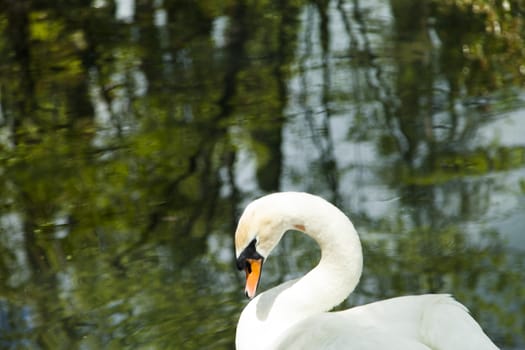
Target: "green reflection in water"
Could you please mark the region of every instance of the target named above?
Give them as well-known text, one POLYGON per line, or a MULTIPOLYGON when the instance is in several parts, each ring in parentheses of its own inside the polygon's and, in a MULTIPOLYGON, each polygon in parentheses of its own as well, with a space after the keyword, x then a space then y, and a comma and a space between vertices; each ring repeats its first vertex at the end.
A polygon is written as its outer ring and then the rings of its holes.
MULTIPOLYGON (((237 216, 246 202, 267 191, 298 189, 322 194, 349 213, 361 234, 365 249, 365 276, 345 307, 395 295, 450 291, 464 302, 499 346, 512 349, 525 346, 524 242, 517 227, 524 222, 525 145, 519 115, 524 113, 523 9, 519 2, 458 1, 369 3, 332 1, 259 3, 202 1, 194 3, 137 1, 133 18, 119 19, 124 1, 94 1, 91 7, 77 2, 24 1, 6 2, 0 9, 0 303, 0 348, 60 349, 139 348, 156 349, 233 349, 235 326, 243 303, 241 274, 234 270, 232 240, 237 216)), ((303 274, 319 259, 313 243, 291 233, 265 267, 262 289, 303 274)))

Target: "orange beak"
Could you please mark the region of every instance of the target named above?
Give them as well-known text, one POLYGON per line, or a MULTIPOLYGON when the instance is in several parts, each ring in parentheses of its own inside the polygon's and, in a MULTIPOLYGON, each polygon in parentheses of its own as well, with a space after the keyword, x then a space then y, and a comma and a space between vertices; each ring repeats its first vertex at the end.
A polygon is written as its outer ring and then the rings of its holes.
POLYGON ((246 259, 247 263, 245 267, 246 277, 246 281, 245 292, 247 297, 251 299, 255 296, 257 287, 260 279, 262 269, 262 265, 263 259, 246 259))

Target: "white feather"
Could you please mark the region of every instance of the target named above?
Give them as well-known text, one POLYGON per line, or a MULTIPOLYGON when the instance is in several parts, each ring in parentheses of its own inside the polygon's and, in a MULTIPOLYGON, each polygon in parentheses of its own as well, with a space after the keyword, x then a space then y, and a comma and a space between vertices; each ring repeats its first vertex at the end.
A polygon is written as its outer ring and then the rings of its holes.
POLYGON ((303 193, 285 192, 265 196, 251 203, 240 218, 243 223, 242 237, 236 237, 236 248, 239 253, 255 236, 262 255, 267 256, 280 239, 285 231, 299 227, 319 243, 322 252, 319 264, 302 278, 286 282, 255 297, 243 310, 237 326, 236 345, 238 350, 350 349, 361 350, 399 349, 408 350, 491 350, 498 349, 469 314, 465 307, 448 295, 434 294, 393 298, 337 312, 326 312, 343 301, 354 289, 362 273, 362 252, 358 235, 349 219, 337 208, 319 197, 303 193))

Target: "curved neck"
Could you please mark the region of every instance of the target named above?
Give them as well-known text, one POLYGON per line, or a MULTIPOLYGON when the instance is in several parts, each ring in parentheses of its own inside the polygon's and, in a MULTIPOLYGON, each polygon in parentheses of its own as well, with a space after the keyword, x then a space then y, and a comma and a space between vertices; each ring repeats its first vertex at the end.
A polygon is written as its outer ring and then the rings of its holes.
POLYGON ((294 285, 294 289, 304 294, 310 301, 311 305, 315 307, 311 312, 325 312, 344 301, 357 285, 361 276, 363 265, 363 255, 358 235, 349 219, 338 209, 330 205, 330 215, 318 216, 316 222, 312 224, 305 223, 303 232, 311 237, 318 243, 321 250, 321 259, 316 267, 309 272, 294 285))
POLYGON ((304 276, 288 285, 282 289, 278 287, 279 292, 275 300, 286 314, 290 316, 295 314, 299 318, 322 312, 328 311, 345 300, 358 284, 362 271, 363 259, 360 241, 357 233, 353 225, 346 215, 333 205, 319 197, 298 193, 292 205, 285 202, 279 210, 287 216, 284 221, 285 229, 293 229, 301 231, 311 237, 319 244, 321 251, 321 258, 319 264, 304 276))
POLYGON ((268 225, 269 220, 263 220, 266 228, 270 227, 276 238, 275 245, 284 232, 290 230, 299 230, 313 238, 319 244, 321 251, 321 258, 318 265, 300 279, 286 282, 256 296, 245 308, 238 322, 236 343, 238 348, 269 349, 288 328, 307 317, 328 311, 343 301, 354 289, 359 281, 362 270, 362 251, 358 235, 348 217, 330 203, 319 197, 303 193, 286 193, 269 195, 258 200, 260 205, 264 206, 269 218, 279 218, 276 226, 268 225), (255 341, 253 329, 258 329, 255 341))

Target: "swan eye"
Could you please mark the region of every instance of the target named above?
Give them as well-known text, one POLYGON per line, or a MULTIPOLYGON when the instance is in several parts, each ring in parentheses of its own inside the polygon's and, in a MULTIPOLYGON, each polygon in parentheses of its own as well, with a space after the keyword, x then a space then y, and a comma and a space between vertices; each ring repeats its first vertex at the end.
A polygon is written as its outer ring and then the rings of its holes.
POLYGON ((251 272, 251 267, 249 262, 247 258, 241 259, 241 256, 237 261, 237 263, 236 264, 239 271, 245 270, 246 271, 251 272))
POLYGON ((236 262, 239 270, 244 270, 246 274, 246 278, 245 293, 247 297, 252 298, 255 296, 257 287, 261 276, 263 261, 264 263, 264 257, 257 252, 256 247, 257 240, 253 239, 250 243, 242 252, 239 256, 236 262))
POLYGON ((236 263, 238 269, 241 270, 247 270, 251 272, 251 268, 249 260, 255 259, 256 260, 264 258, 256 251, 256 246, 257 240, 253 239, 250 243, 242 252, 239 256, 236 263))

